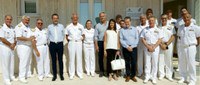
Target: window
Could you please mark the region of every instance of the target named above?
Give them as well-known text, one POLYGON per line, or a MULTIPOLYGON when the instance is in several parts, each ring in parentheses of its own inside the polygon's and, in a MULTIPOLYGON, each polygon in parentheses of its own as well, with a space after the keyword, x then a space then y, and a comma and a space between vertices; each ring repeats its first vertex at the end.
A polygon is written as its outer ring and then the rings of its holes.
POLYGON ((32 15, 30 16, 38 15, 38 0, 21 0, 21 15, 30 15, 28 16, 32 15))
POLYGON ((80 16, 79 15, 79 20, 82 25, 85 25, 86 20, 90 19, 91 21, 92 19, 93 25, 95 25, 99 22, 99 18, 98 17, 100 12, 104 11, 104 6, 103 2, 105 2, 105 0, 78 0, 78 12, 80 16))

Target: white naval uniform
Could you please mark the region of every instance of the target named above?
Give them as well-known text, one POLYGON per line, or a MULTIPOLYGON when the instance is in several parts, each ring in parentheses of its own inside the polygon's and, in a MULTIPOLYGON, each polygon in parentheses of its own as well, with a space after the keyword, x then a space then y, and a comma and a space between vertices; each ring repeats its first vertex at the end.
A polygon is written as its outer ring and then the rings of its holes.
MULTIPOLYGON (((31 70, 30 72, 31 67, 31 63, 32 53, 31 41, 25 41, 17 40, 17 54, 19 58, 19 79, 22 80, 31 75, 31 70)), ((15 27, 16 37, 24 37, 28 38, 30 37, 32 32, 31 31, 29 26, 25 26, 22 22, 20 23, 15 27)))
POLYGON ((173 18, 169 19, 171 20, 167 20, 167 25, 175 25, 177 22, 177 20, 173 18))
MULTIPOLYGON (((138 51, 137 52, 138 52, 138 56, 137 56, 137 68, 138 68, 138 76, 142 76, 143 73, 144 73, 144 59, 145 59, 145 56, 144 56, 144 49, 145 49, 144 45, 141 40, 139 40, 139 44, 138 44, 138 47, 137 47, 138 51)), ((140 37, 141 33, 143 29, 146 28, 148 26, 147 24, 143 26, 142 25, 140 25, 135 28, 137 29, 139 36, 140 37)), ((140 38, 139 38, 140 39, 140 38)))
POLYGON ((83 25, 82 25, 78 23, 77 24, 75 27, 72 23, 70 24, 66 27, 66 29, 65 34, 68 35, 68 40, 69 40, 68 44, 69 58, 69 72, 70 78, 73 78, 75 74, 75 64, 76 66, 77 64, 76 69, 77 74, 81 79, 83 74, 82 63, 82 42, 83 36, 82 38, 84 28, 83 25), (75 63, 75 58, 77 63, 76 65, 75 63))
POLYGON ((85 68, 88 75, 90 75, 90 72, 93 76, 95 72, 95 58, 94 43, 94 33, 95 31, 92 27, 89 31, 86 27, 83 32, 84 36, 85 34, 84 45, 83 43, 84 50, 85 64, 85 68))
MULTIPOLYGON (((148 81, 148 79, 156 80, 157 78, 157 73, 158 67, 157 69, 158 65, 158 59, 159 49, 160 49, 158 45, 157 49, 156 47, 154 52, 149 52, 145 46, 145 53, 144 51, 145 55, 145 77, 148 81)), ((162 36, 159 29, 155 26, 154 28, 150 28, 148 27, 144 29, 143 29, 142 33, 140 37, 145 39, 147 43, 148 44, 152 45, 156 44, 157 40, 162 38, 162 36)))
MULTIPOLYGON (((11 50, 9 46, 5 45, 4 43, 0 41, 0 50, 1 54, 0 52, 1 62, 2 72, 3 80, 6 82, 11 82, 9 81, 15 78, 14 75, 14 50, 11 50)), ((13 27, 11 26, 10 28, 4 23, 2 27, 1 29, 0 27, 0 37, 5 39, 12 44, 14 43, 15 39, 15 32, 13 27)))
MULTIPOLYGON (((172 77, 173 71, 172 59, 173 55, 173 42, 170 42, 172 43, 168 45, 168 49, 166 50, 164 50, 160 49, 159 58, 159 69, 158 73, 160 78, 163 78, 165 76, 169 79, 173 78, 172 77)), ((163 43, 168 42, 172 35, 173 36, 175 33, 176 35, 176 32, 174 28, 174 26, 168 25, 160 27, 161 33, 163 37, 162 40, 163 43)))
POLYGON ((196 67, 195 63, 196 64, 195 60, 196 54, 196 48, 197 42, 196 38, 199 37, 200 37, 200 27, 199 27, 195 25, 191 24, 190 26, 186 27, 184 25, 180 26, 180 28, 178 30, 177 35, 180 42, 179 42, 180 44, 178 50, 180 51, 179 62, 179 70, 180 68, 179 72, 182 78, 182 79, 187 80, 188 75, 190 79, 189 83, 190 82, 191 82, 195 83, 196 81, 196 67))
POLYGON ((36 45, 38 50, 40 54, 39 58, 35 53, 34 51, 34 54, 36 58, 37 63, 38 77, 41 78, 42 78, 48 75, 49 73, 50 75, 50 64, 49 53, 49 49, 47 43, 47 37, 48 39, 47 34, 47 29, 45 28, 41 30, 40 30, 36 27, 35 26, 35 31, 31 34, 36 37, 36 45))

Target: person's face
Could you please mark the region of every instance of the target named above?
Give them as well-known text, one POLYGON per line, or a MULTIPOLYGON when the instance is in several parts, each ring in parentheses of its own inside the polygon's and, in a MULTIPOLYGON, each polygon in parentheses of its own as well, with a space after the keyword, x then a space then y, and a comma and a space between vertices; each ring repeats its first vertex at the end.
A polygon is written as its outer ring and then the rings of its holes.
POLYGON ((12 17, 11 16, 7 16, 5 19, 5 23, 9 28, 11 25, 12 21, 12 17))
POLYGON ((172 17, 172 13, 167 13, 167 15, 169 18, 172 17))
POLYGON ((126 27, 130 27, 131 25, 131 20, 129 19, 125 19, 125 23, 126 27))
POLYGON ((126 26, 125 22, 123 21, 120 22, 120 27, 123 28, 127 27, 126 26))
POLYGON ((161 19, 162 25, 166 25, 167 23, 167 16, 162 16, 161 19))
POLYGON ((183 21, 184 21, 186 26, 189 26, 191 22, 191 16, 188 14, 187 14, 183 16, 183 21))
POLYGON ((154 27, 155 23, 155 18, 149 18, 149 25, 152 29, 154 27))
POLYGON ((141 16, 140 19, 141 24, 146 24, 146 17, 145 16, 141 16))
POLYGON ((59 17, 55 15, 52 17, 53 24, 57 25, 58 23, 59 17))
POLYGON ((115 23, 112 21, 110 22, 110 26, 113 30, 114 28, 115 23))
POLYGON ((119 23, 121 23, 119 22, 123 19, 121 18, 117 18, 116 22, 119 23))
POLYGON ((44 23, 40 20, 38 20, 36 24, 37 28, 39 28, 41 31, 43 24, 44 23))
POLYGON ((89 29, 91 29, 92 25, 92 22, 90 21, 89 20, 86 24, 86 28, 89 29))
POLYGON ((28 18, 24 18, 22 21, 25 26, 28 25, 29 25, 30 19, 28 18))
POLYGON ((106 20, 106 15, 103 13, 102 12, 99 16, 100 20, 100 22, 105 22, 106 20))
POLYGON ((73 24, 77 24, 78 22, 78 16, 77 15, 73 15, 72 18, 72 22, 73 24))

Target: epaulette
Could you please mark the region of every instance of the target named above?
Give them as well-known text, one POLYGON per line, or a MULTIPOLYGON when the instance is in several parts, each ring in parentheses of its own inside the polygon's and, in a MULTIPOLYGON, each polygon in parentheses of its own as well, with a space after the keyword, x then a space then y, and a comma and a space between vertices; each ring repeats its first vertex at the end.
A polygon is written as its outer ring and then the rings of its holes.
POLYGON ((23 24, 18 24, 18 27, 21 27, 22 25, 23 24))
POLYGON ((37 30, 34 28, 30 28, 31 31, 34 32, 37 30))

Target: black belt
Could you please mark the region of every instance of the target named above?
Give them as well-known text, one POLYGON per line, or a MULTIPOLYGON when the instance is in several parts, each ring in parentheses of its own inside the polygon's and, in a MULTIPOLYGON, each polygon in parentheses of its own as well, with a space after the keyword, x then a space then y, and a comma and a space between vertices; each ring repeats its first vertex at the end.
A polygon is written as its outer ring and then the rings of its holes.
POLYGON ((62 41, 60 42, 49 42, 55 44, 64 43, 62 41))

